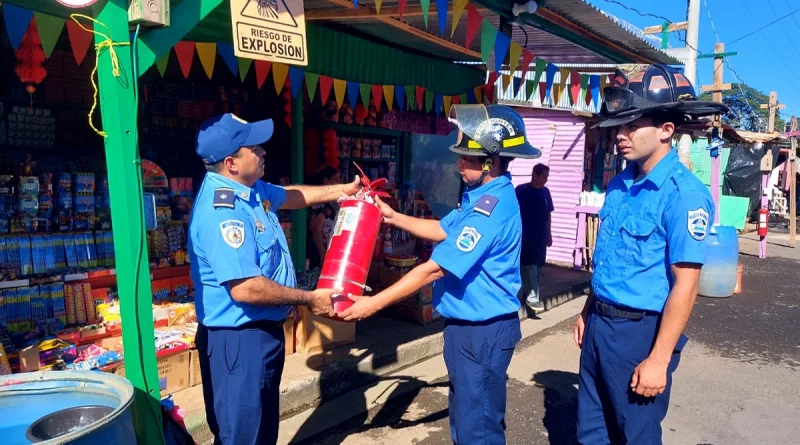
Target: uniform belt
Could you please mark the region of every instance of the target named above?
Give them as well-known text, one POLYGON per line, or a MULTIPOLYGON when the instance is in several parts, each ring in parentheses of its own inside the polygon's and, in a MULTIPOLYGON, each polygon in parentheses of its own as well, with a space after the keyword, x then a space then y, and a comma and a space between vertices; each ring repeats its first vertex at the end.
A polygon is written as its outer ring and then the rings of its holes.
POLYGON ((472 326, 486 326, 496 322, 510 320, 520 318, 517 312, 512 313, 506 314, 485 320, 479 321, 472 321, 449 318, 445 320, 445 325, 472 326))
POLYGON ((618 306, 605 303, 599 300, 594 301, 595 310, 598 314, 613 317, 623 318, 633 320, 640 320, 647 315, 656 315, 652 312, 627 308, 624 309, 618 306))
POLYGON ((282 327, 285 322, 285 318, 284 320, 259 320, 251 321, 235 327, 225 327, 221 328, 217 327, 208 327, 207 329, 214 331, 217 330, 230 330, 237 331, 253 329, 267 330, 274 329, 282 327))

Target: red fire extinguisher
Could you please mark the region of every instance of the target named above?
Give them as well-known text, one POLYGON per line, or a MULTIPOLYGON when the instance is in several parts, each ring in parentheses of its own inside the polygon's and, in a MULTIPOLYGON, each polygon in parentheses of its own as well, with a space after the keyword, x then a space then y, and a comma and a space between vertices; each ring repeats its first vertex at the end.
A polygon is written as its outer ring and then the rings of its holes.
POLYGON ((769 214, 769 210, 766 208, 760 208, 758 214, 758 235, 761 237, 766 237, 768 232, 768 225, 767 225, 769 214))
POLYGON ((317 288, 342 289, 343 293, 333 296, 333 307, 337 314, 347 309, 353 304, 348 295, 360 296, 371 290, 366 286, 366 282, 382 220, 382 213, 374 203, 374 196, 389 197, 387 193, 376 190, 388 183, 384 177, 371 182, 363 175, 363 171, 356 165, 362 175, 362 189, 354 197, 345 199, 341 202, 327 252, 323 264, 317 288))

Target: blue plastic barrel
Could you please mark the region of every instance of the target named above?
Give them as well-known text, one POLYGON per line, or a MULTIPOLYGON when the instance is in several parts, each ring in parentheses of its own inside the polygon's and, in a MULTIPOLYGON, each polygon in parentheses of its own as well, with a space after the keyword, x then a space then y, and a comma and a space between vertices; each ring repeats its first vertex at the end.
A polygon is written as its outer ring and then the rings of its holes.
POLYGON ((735 228, 731 226, 712 226, 706 239, 706 261, 701 271, 699 285, 699 295, 707 297, 723 298, 732 296, 737 282, 737 272, 739 253, 738 235, 735 228))
POLYGON ((17 374, 0 377, 0 442, 6 445, 27 445, 33 443, 48 445, 64 444, 85 445, 136 445, 131 409, 135 391, 128 380, 112 374, 87 371, 53 371, 17 374))

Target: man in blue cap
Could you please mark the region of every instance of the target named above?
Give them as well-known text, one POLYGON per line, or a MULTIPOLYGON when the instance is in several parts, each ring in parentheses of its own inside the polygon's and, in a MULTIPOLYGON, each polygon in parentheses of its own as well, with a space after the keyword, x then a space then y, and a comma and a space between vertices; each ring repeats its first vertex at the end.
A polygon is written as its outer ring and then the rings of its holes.
POLYGON ((689 118, 728 112, 721 103, 696 101, 692 85, 682 74, 667 66, 657 64, 650 66, 632 66, 628 73, 617 71, 614 85, 605 89, 599 127, 616 128, 617 148, 629 165, 609 183, 604 204, 598 214, 601 221, 594 258, 593 291, 574 327, 575 342, 581 349, 579 380, 577 440, 584 445, 621 444, 662 444, 661 423, 667 413, 672 383, 672 374, 679 365, 681 353, 688 339, 683 333, 697 296, 700 272, 705 259, 705 240, 714 220, 714 208, 708 188, 681 164, 671 142, 677 128, 689 118))
POLYGON ((285 357, 283 323, 294 305, 304 305, 317 315, 332 316, 331 289, 320 289, 312 292, 295 289, 296 277, 286 239, 278 219, 278 209, 298 209, 352 195, 360 189, 358 179, 347 185, 280 187, 263 181, 265 152, 261 145, 269 140, 274 132, 272 120, 249 123, 232 114, 224 114, 205 121, 198 132, 196 151, 204 162, 207 172, 196 198, 189 226, 189 250, 192 277, 196 290, 196 306, 199 324, 196 341, 200 357, 203 390, 209 426, 218 444, 276 444, 279 420, 279 386, 285 357))
POLYGON ((460 155, 458 170, 467 187, 459 206, 440 221, 420 219, 401 214, 379 201, 385 222, 420 238, 438 242, 430 260, 416 267, 394 285, 372 297, 351 297, 356 303, 340 314, 345 320, 356 320, 371 316, 379 310, 403 299, 425 286, 434 282, 433 308, 445 318, 444 341, 444 358, 450 379, 449 406, 451 437, 455 445, 505 445, 506 373, 521 334, 519 316, 520 302, 517 296, 521 286, 520 271, 520 254, 522 230, 520 210, 507 166, 513 158, 538 158, 542 153, 528 143, 522 118, 510 107, 498 105, 453 105, 449 119, 459 129, 457 142, 449 149, 460 155))

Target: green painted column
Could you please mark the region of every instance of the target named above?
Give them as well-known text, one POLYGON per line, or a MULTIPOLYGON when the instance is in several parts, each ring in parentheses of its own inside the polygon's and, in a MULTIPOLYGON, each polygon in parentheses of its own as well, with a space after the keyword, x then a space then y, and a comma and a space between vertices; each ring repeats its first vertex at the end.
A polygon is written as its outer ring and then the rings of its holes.
MULTIPOLYGON (((302 92, 292 99, 291 106, 291 121, 292 123, 290 131, 291 153, 291 171, 290 180, 292 184, 301 184, 303 181, 304 170, 303 113, 304 100, 302 92)), ((307 209, 293 210, 292 217, 292 241, 291 252, 296 271, 305 269, 307 235, 307 209)))
MULTIPOLYGON (((109 182, 111 211, 116 261, 117 281, 121 310, 126 377, 135 386, 134 421, 138 444, 162 444, 160 397, 155 347, 150 274, 143 213, 140 158, 138 146, 137 113, 138 106, 134 91, 136 79, 133 72, 131 46, 114 46, 119 63, 119 76, 114 75, 110 50, 106 49, 100 53, 98 68, 100 106, 103 130, 107 133, 105 148, 109 182)), ((127 0, 110 0, 95 6, 95 18, 110 30, 94 24, 95 30, 108 34, 114 42, 129 42, 127 0)), ((106 38, 95 34, 95 43, 100 44, 106 38)))

